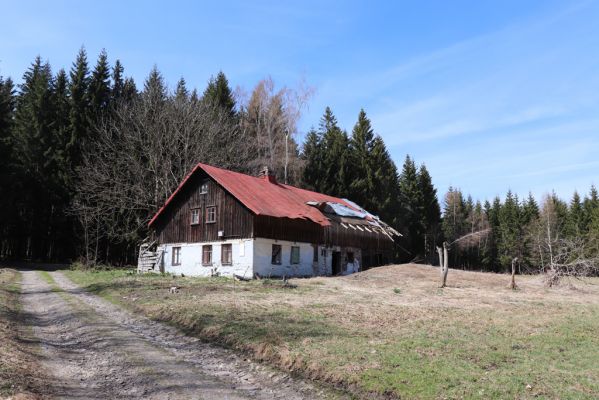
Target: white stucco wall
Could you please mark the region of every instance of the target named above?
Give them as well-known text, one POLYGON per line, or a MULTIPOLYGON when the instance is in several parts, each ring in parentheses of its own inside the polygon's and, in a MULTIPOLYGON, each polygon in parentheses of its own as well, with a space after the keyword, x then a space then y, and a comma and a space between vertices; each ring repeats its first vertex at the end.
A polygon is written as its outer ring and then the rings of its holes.
POLYGON ((182 274, 188 276, 211 276, 215 274, 227 276, 231 276, 235 274, 251 278, 253 275, 253 239, 235 239, 215 242, 197 243, 177 243, 160 245, 160 249, 165 249, 163 260, 165 273, 182 274), (232 244, 232 265, 222 265, 221 260, 221 244, 232 244), (202 265, 202 245, 212 245, 212 265, 208 266, 202 265), (180 265, 172 265, 172 247, 181 247, 180 254, 180 265))
POLYGON ((254 239, 254 272, 259 274, 262 278, 271 276, 276 277, 310 276, 314 275, 319 269, 314 267, 313 258, 313 246, 309 243, 295 242, 258 238, 254 239), (272 265, 272 244, 277 244, 282 246, 282 250, 281 265, 272 265), (299 264, 291 264, 291 246, 296 246, 300 247, 300 260, 299 264))
POLYGON ((314 249, 312 244, 260 238, 255 239, 239 239, 202 243, 174 243, 161 245, 158 250, 164 250, 163 261, 164 271, 168 273, 181 274, 188 276, 211 276, 217 274, 223 276, 241 275, 250 278, 256 273, 265 278, 270 277, 332 276, 332 257, 333 251, 339 251, 341 255, 341 275, 351 274, 360 270, 361 253, 359 249, 318 246, 318 262, 313 261, 314 249), (221 244, 232 244, 232 265, 221 265, 221 244), (212 245, 212 266, 202 266, 202 245, 212 245), (272 265, 272 244, 282 245, 281 265, 272 265), (300 264, 291 264, 291 246, 298 246, 300 250, 300 264), (180 265, 172 265, 172 257, 173 247, 180 247, 180 265), (345 262, 347 251, 354 251, 354 264, 345 262))

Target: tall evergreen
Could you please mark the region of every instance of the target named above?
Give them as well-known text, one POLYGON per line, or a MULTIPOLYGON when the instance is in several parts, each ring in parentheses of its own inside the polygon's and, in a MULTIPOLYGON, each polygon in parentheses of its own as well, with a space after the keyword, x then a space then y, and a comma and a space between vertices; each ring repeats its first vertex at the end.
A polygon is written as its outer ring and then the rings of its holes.
POLYGON ((175 91, 175 99, 179 101, 186 101, 189 97, 189 92, 186 86, 186 82, 184 78, 182 76, 177 83, 177 85, 175 91))
POLYGON ((228 80, 223 72, 220 70, 216 77, 211 78, 203 94, 203 100, 212 106, 219 107, 227 112, 233 118, 236 114, 235 107, 236 105, 232 90, 229 86, 228 80))
POLYGON ((16 101, 15 96, 14 86, 10 78, 4 80, 0 75, 0 193, 3 193, 0 197, 0 258, 11 255, 13 249, 15 229, 18 225, 15 216, 14 208, 15 204, 14 172, 12 167, 13 129, 13 124, 16 101))
POLYGON ((87 54, 84 48, 81 48, 71 69, 70 74, 69 90, 70 112, 69 116, 70 124, 70 137, 67 148, 68 155, 73 170, 80 165, 82 150, 85 145, 84 143, 87 139, 89 127, 89 102, 88 89, 90 80, 87 59, 87 54))
POLYGON ((322 143, 322 134, 321 134, 313 128, 307 133, 302 149, 301 158, 304 163, 304 167, 301 181, 303 186, 310 190, 319 191, 323 185, 322 182, 323 178, 322 174, 324 158, 324 153, 322 143))
POLYGON ((149 104, 153 107, 162 106, 167 99, 168 93, 166 84, 164 79, 162 75, 158 69, 156 65, 154 65, 144 83, 144 89, 142 95, 147 99, 149 104))
POLYGON ((437 196, 437 191, 433 185, 431 176, 423 163, 419 169, 418 174, 419 188, 422 198, 422 224, 424 228, 424 255, 427 262, 432 263, 434 258, 436 245, 440 243, 442 234, 441 227, 441 211, 437 196))
POLYGON ((367 210, 376 210, 377 206, 377 199, 373 198, 371 194, 373 192, 375 183, 374 176, 374 171, 375 165, 372 159, 372 150, 374 142, 374 134, 370 121, 362 109, 359 114, 358 119, 353 129, 349 144, 349 155, 348 159, 351 166, 350 175, 350 183, 349 188, 355 201, 367 210))
POLYGON ((424 255, 424 239, 425 227, 423 218, 424 212, 424 200, 420 185, 417 167, 409 155, 407 155, 404 162, 398 181, 399 199, 401 210, 401 217, 400 228, 405 232, 403 241, 411 250, 414 257, 424 255))
POLYGON ((52 153, 55 142, 53 127, 54 123, 53 94, 54 82, 49 63, 42 63, 41 58, 38 56, 24 75, 20 90, 15 117, 14 152, 16 161, 18 159, 19 181, 23 188, 19 200, 23 219, 21 244, 27 247, 22 249, 23 253, 32 258, 46 258, 49 238, 47 234, 53 201, 50 180, 54 175, 52 153))
POLYGON ((88 90, 88 102, 90 109, 90 125, 93 129, 99 122, 104 115, 109 105, 111 96, 110 75, 110 68, 108 64, 108 60, 106 51, 102 49, 90 78, 88 90))
POLYGON ((500 235, 498 243, 499 262, 506 270, 510 266, 513 258, 522 256, 522 249, 521 245, 522 237, 522 232, 520 207, 517 196, 508 190, 505 201, 500 210, 499 215, 499 223, 500 235))
POLYGON ((566 235, 573 237, 578 237, 582 236, 585 232, 584 215, 584 211, 582 202, 580 197, 577 191, 575 191, 572 198, 569 206, 568 219, 566 223, 566 235))
MULTIPOLYGON (((16 101, 15 98, 15 92, 12 80, 8 77, 5 81, 1 75, 0 78, 0 166, 7 162, 11 151, 11 133, 13 122, 16 101)), ((4 168, 0 168, 0 171, 4 171, 4 168)))
POLYGON ((381 218, 386 222, 399 229, 399 225, 401 216, 401 210, 399 204, 399 190, 398 173, 397 168, 390 155, 381 137, 377 135, 373 141, 371 157, 373 168, 373 197, 376 198, 376 207, 371 211, 378 213, 381 218))
POLYGON ((117 59, 113 68, 111 77, 112 79, 112 86, 110 90, 111 104, 121 100, 123 97, 125 81, 124 74, 124 68, 119 59, 117 59))
POLYGON ((323 149, 322 170, 322 179, 317 190, 334 196, 347 197, 349 193, 349 154, 348 149, 349 139, 346 133, 339 128, 336 118, 329 107, 327 107, 319 125, 322 145, 323 149))

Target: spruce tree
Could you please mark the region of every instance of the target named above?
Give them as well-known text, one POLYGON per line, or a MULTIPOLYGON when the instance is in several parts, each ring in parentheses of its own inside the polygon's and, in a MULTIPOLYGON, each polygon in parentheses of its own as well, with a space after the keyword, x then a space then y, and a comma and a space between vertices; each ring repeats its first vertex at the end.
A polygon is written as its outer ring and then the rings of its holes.
POLYGON ((112 73, 112 86, 110 92, 111 99, 110 103, 114 104, 122 99, 123 95, 125 82, 124 73, 124 68, 119 59, 117 59, 113 68, 112 73))
POLYGON ((582 202, 578 193, 575 191, 569 206, 568 219, 566 223, 566 235, 573 238, 580 237, 584 234, 585 227, 584 220, 584 211, 582 202))
POLYGON ((11 136, 15 107, 16 102, 14 86, 12 80, 8 77, 5 81, 1 75, 0 78, 0 167, 0 171, 4 171, 5 166, 2 165, 8 161, 11 150, 11 136))
POLYGON ((511 262, 514 257, 521 257, 522 228, 520 222, 521 218, 520 207, 517 197, 509 190, 506 196, 506 199, 499 213, 499 221, 500 239, 498 243, 499 262, 507 272, 509 266, 511 266, 511 262))
POLYGON ((89 80, 89 75, 87 59, 87 55, 85 49, 81 48, 71 69, 70 74, 69 91, 70 111, 69 115, 70 127, 70 137, 67 146, 67 152, 73 172, 80 164, 81 162, 81 154, 88 136, 89 124, 89 98, 88 94, 89 80))
POLYGON ((414 257, 424 255, 424 239, 425 227, 423 219, 424 211, 424 201, 419 180, 418 171, 414 162, 408 154, 404 162, 398 181, 399 201, 402 212, 402 218, 400 225, 405 231, 404 242, 408 249, 414 257))
POLYGON ((177 85, 175 91, 175 99, 178 101, 186 101, 189 97, 189 92, 186 86, 186 82, 184 78, 182 76, 177 83, 177 85))
POLYGON ((48 247, 48 228, 50 221, 52 197, 51 186, 47 184, 54 174, 52 153, 55 143, 53 127, 54 122, 53 95, 54 82, 49 64, 41 62, 39 55, 23 77, 17 104, 17 110, 15 115, 14 158, 18 160, 19 180, 22 191, 20 195, 22 222, 25 228, 23 241, 30 242, 25 255, 35 258, 45 258, 48 247))
POLYGON ((144 89, 142 95, 152 107, 158 107, 163 105, 167 99, 168 93, 167 89, 166 84, 162 75, 158 69, 156 65, 155 65, 150 72, 144 83, 144 89))
POLYGON ((300 158, 304 161, 304 167, 302 173, 302 177, 301 181, 303 186, 308 189, 316 191, 320 191, 322 185, 323 175, 322 175, 324 154, 322 144, 322 136, 313 128, 307 133, 300 158))
POLYGON ((121 99, 126 102, 130 102, 137 98, 138 94, 137 88, 133 78, 128 77, 130 78, 125 79, 121 96, 121 99))
POLYGON ((423 163, 419 169, 418 174, 419 186, 422 198, 422 225, 424 226, 425 258, 428 263, 432 263, 434 258, 436 245, 440 244, 442 240, 441 221, 441 212, 439 202, 437 196, 437 190, 433 187, 432 179, 425 165, 423 163))
POLYGON ((401 210, 400 205, 399 178, 397 168, 390 155, 381 137, 377 135, 373 141, 371 157, 373 168, 373 196, 376 200, 376 206, 371 212, 377 213, 383 221, 387 222, 398 230, 400 230, 401 210))
POLYGON ((111 96, 110 75, 110 68, 108 64, 107 54, 105 50, 102 50, 99 56, 95 67, 90 78, 88 90, 88 101, 90 108, 90 124, 92 131, 104 115, 109 105, 111 96))
POLYGON ((372 193, 375 185, 374 174, 375 165, 372 159, 372 150, 374 138, 374 134, 370 121, 367 117, 365 111, 361 110, 358 117, 358 120, 353 129, 349 144, 349 162, 351 167, 350 176, 350 190, 352 195, 352 199, 363 207, 368 210, 376 210, 378 200, 372 197, 372 193))
POLYGON ((225 111, 232 117, 236 116, 235 106, 236 106, 232 90, 229 86, 228 80, 223 72, 221 71, 217 74, 216 78, 212 77, 209 82, 203 94, 203 100, 212 106, 221 108, 225 111))

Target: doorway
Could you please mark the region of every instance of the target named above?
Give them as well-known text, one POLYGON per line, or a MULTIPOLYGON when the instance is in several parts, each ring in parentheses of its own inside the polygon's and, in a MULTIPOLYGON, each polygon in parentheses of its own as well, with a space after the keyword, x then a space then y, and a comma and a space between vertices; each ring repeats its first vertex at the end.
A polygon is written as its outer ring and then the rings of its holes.
POLYGON ((333 251, 332 254, 332 275, 335 276, 340 274, 341 272, 341 252, 337 251, 333 251))

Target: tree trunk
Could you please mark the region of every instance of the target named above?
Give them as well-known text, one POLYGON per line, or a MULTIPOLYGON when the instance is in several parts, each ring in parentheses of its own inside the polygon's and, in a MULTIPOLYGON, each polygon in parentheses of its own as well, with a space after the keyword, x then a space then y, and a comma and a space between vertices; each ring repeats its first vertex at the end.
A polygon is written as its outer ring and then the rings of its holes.
POLYGON ((516 258, 513 258, 512 263, 512 267, 511 282, 510 287, 512 290, 516 290, 517 288, 517 286, 515 280, 516 267, 516 263, 518 260, 517 256, 516 258))
POLYGON ((448 247, 447 242, 443 242, 443 248, 437 246, 437 251, 439 256, 439 260, 441 273, 441 277, 440 288, 446 287, 446 283, 448 272, 448 247))

